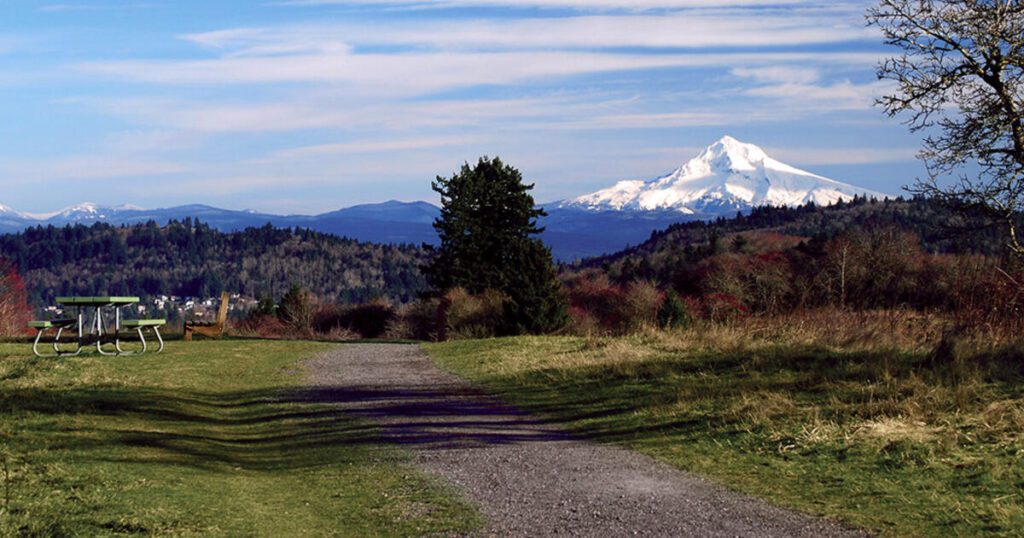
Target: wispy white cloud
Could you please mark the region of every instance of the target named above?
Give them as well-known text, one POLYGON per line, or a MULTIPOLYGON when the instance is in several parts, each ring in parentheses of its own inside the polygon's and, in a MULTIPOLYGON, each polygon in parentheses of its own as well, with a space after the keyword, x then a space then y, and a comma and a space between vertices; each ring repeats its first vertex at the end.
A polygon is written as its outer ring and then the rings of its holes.
POLYGON ((752 79, 757 82, 778 84, 783 83, 810 84, 818 81, 822 74, 820 69, 801 66, 787 65, 772 65, 763 67, 739 67, 732 69, 731 73, 739 77, 752 79))
POLYGON ((86 72, 157 84, 243 84, 316 82, 323 83, 348 83, 375 90, 385 90, 391 94, 414 94, 476 84, 506 84, 533 78, 617 71, 687 66, 708 65, 716 61, 716 57, 680 55, 607 54, 580 52, 504 52, 500 53, 484 53, 336 54, 248 58, 237 57, 194 61, 119 61, 82 63, 77 67, 86 72))
POLYGON ((455 88, 483 85, 505 85, 547 78, 622 71, 634 71, 669 68, 702 68, 787 62, 814 62, 843 64, 872 65, 878 56, 874 54, 843 53, 831 54, 789 53, 660 54, 654 55, 565 51, 536 52, 457 53, 419 52, 404 54, 360 54, 348 53, 259 57, 227 57, 209 60, 144 60, 89 62, 76 65, 83 72, 139 82, 168 85, 239 85, 301 83, 347 85, 346 90, 353 94, 369 94, 380 98, 419 95, 455 88))
POLYGON ((774 157, 799 167, 820 166, 883 164, 897 162, 913 161, 918 149, 910 147, 893 148, 863 147, 834 147, 822 148, 785 146, 775 147, 768 146, 765 150, 774 157))
POLYGON ((823 81, 821 71, 817 69, 780 65, 756 68, 736 68, 731 71, 733 75, 752 80, 758 84, 743 91, 745 96, 765 98, 786 108, 802 110, 826 110, 833 111, 870 109, 876 97, 883 94, 891 89, 892 84, 886 81, 874 81, 863 83, 855 83, 849 80, 823 81))
POLYGON ((467 138, 459 136, 441 136, 437 137, 422 137, 410 139, 367 140, 363 141, 320 144, 286 149, 274 152, 273 158, 301 158, 314 155, 340 155, 358 153, 373 153, 418 150, 460 145, 466 144, 467 138))
POLYGON ((861 24, 835 18, 831 13, 815 11, 797 14, 787 12, 771 13, 726 10, 710 12, 620 16, 605 15, 504 20, 482 19, 435 21, 428 26, 416 21, 397 21, 384 26, 345 24, 288 26, 267 28, 238 28, 183 35, 184 39, 214 50, 240 55, 278 54, 286 52, 323 51, 346 51, 354 44, 416 47, 421 49, 491 51, 497 50, 626 48, 778 47, 863 40, 876 37, 876 32, 861 24))
POLYGON ((295 6, 394 6, 418 8, 489 7, 542 8, 565 8, 587 10, 637 10, 699 8, 711 8, 729 6, 771 6, 813 4, 818 0, 632 0, 627 3, 617 0, 281 0, 268 3, 272 5, 295 6))
POLYGON ((129 178, 149 178, 186 172, 191 168, 179 161, 142 159, 129 155, 111 153, 96 155, 77 155, 53 158, 44 161, 18 162, 7 162, 0 166, 0 178, 5 178, 9 181, 24 184, 35 184, 42 188, 48 188, 48 183, 59 182, 129 178))

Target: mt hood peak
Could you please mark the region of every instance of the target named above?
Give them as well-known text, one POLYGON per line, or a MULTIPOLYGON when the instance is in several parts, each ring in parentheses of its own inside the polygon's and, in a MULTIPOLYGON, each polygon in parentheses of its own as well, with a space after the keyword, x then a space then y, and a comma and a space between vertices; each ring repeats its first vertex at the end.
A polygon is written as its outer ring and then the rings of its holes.
POLYGON ((758 146, 742 142, 730 136, 725 136, 705 149, 698 155, 670 174, 650 181, 634 180, 621 181, 611 187, 559 203, 559 207, 601 211, 673 211, 685 214, 720 215, 767 205, 780 206, 795 206, 813 202, 819 205, 828 205, 841 200, 848 200, 857 195, 882 199, 887 195, 833 180, 796 168, 771 158, 758 146))

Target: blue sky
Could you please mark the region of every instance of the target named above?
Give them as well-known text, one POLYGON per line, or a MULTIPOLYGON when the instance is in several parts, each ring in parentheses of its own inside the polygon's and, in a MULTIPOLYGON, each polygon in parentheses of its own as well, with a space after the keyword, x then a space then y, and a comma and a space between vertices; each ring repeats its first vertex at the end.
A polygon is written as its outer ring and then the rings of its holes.
POLYGON ((483 155, 500 156, 536 183, 535 196, 541 203, 593 191, 623 179, 648 179, 669 172, 725 134, 759 145, 783 162, 874 190, 895 193, 925 172, 914 158, 920 141, 871 104, 887 87, 874 76, 876 63, 889 52, 862 19, 867 1, 759 0, 310 0, 3 1, 0 20, 0 204, 38 213, 83 201, 160 207, 195 202, 280 213, 317 213, 355 204, 393 199, 435 201, 429 181, 483 155))

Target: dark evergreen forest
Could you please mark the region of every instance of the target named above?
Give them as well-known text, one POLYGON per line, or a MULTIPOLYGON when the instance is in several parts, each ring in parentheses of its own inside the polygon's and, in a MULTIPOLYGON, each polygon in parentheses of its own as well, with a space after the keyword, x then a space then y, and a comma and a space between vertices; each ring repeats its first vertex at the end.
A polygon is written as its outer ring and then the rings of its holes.
POLYGON ((138 295, 146 298, 161 295, 212 297, 224 290, 252 297, 281 297, 292 285, 300 285, 326 302, 352 303, 381 298, 397 303, 410 302, 425 285, 419 267, 424 261, 419 246, 371 244, 302 229, 279 229, 268 225, 231 233, 223 233, 197 221, 187 219, 161 226, 153 222, 132 226, 114 226, 102 223, 64 227, 34 227, 20 233, 0 236, 0 256, 13 262, 27 283, 30 302, 37 306, 52 304, 55 297, 63 295, 138 295))

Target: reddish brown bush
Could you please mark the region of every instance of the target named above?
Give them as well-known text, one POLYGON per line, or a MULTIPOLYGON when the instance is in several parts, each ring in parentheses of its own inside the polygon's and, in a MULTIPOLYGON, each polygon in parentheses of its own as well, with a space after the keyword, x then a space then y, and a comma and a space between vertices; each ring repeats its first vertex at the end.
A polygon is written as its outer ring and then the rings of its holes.
POLYGON ((576 318, 581 319, 586 318, 581 314, 585 312, 596 321, 602 330, 606 332, 622 332, 625 324, 624 299, 624 290, 611 282, 606 274, 595 271, 590 271, 576 275, 565 282, 571 308, 576 312, 576 318))
POLYGON ((700 309, 703 318, 717 322, 729 322, 738 320, 749 316, 749 309, 735 296, 723 293, 713 293, 701 298, 700 309))
POLYGON ((308 336, 306 335, 298 335, 292 325, 283 321, 275 315, 259 314, 250 317, 232 326, 232 332, 240 336, 273 339, 291 338, 299 336, 308 336))
POLYGON ((764 313, 777 313, 791 308, 799 300, 796 285, 796 273, 794 269, 791 256, 782 252, 762 252, 754 254, 724 254, 715 256, 704 261, 700 266, 697 274, 700 281, 699 287, 703 296, 710 299, 711 303, 717 305, 722 302, 722 296, 731 298, 726 303, 735 301, 749 311, 764 313))
POLYGON ((32 318, 32 309, 28 306, 26 289, 24 282, 13 265, 0 258, 0 336, 20 336, 30 333, 27 324, 32 318))
POLYGON ((589 311, 583 308, 571 305, 568 309, 568 313, 570 317, 570 329, 573 334, 587 336, 604 333, 605 332, 596 316, 589 311))
POLYGON ((637 330, 645 326, 652 326, 657 323, 658 311, 664 299, 664 293, 648 281, 631 282, 624 286, 613 284, 605 273, 589 271, 568 278, 564 283, 570 303, 569 315, 573 323, 572 331, 582 334, 590 334, 597 332, 620 334, 637 330))

